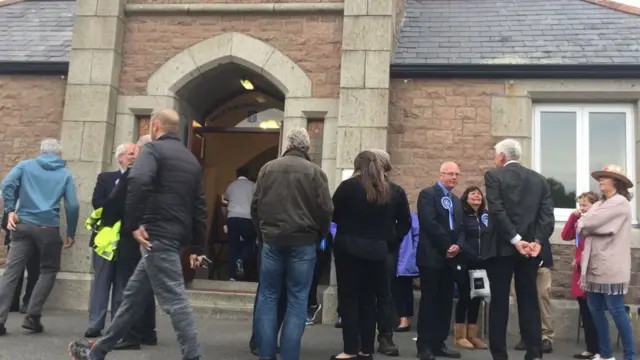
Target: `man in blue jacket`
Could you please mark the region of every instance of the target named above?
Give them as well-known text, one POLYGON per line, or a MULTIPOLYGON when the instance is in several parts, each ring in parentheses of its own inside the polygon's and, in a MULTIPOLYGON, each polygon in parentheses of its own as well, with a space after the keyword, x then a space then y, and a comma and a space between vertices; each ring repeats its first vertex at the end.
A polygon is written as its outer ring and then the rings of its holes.
POLYGON ((67 224, 67 237, 64 247, 69 248, 73 245, 79 213, 79 207, 72 175, 65 167, 65 162, 59 156, 61 148, 56 139, 46 139, 41 142, 41 153, 38 157, 21 162, 11 170, 2 183, 2 192, 8 219, 7 228, 12 231, 12 241, 6 269, 0 281, 0 336, 6 333, 5 326, 16 286, 25 269, 26 263, 33 253, 37 251, 41 254, 41 274, 35 286, 22 327, 37 333, 44 331, 40 319, 42 309, 53 287, 60 268, 62 244, 59 231, 60 221, 60 200, 64 199, 67 224), (16 211, 16 204, 19 199, 20 205, 16 211))

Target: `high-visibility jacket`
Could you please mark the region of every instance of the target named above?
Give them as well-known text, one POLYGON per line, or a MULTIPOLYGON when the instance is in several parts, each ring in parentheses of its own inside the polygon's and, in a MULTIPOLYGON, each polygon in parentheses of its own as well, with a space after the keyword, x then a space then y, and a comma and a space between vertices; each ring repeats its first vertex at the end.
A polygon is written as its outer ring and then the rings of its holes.
POLYGON ((113 261, 120 237, 121 221, 116 222, 112 227, 102 225, 101 220, 102 212, 103 208, 99 208, 93 211, 85 223, 86 229, 96 234, 94 241, 94 250, 97 255, 109 261, 113 261))

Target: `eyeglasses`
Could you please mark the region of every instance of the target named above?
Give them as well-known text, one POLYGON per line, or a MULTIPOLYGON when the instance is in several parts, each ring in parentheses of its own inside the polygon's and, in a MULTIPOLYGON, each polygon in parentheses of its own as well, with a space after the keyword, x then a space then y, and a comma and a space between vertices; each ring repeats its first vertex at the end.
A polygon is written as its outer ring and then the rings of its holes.
POLYGON ((441 174, 451 177, 460 177, 461 175, 460 173, 454 172, 442 172, 441 174))

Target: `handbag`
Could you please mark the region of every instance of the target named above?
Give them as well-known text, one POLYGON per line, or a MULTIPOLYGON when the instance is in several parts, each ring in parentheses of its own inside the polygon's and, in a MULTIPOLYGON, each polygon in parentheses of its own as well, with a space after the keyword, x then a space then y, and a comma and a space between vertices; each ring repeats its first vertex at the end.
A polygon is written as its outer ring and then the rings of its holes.
POLYGON ((351 256, 365 260, 374 261, 386 261, 388 253, 388 246, 386 241, 371 239, 350 235, 345 235, 337 234, 335 241, 335 245, 337 249, 351 256))
POLYGON ((479 297, 484 298, 487 302, 491 295, 489 281, 488 276, 486 270, 482 269, 477 269, 475 270, 469 270, 470 284, 470 297, 471 299, 479 297))

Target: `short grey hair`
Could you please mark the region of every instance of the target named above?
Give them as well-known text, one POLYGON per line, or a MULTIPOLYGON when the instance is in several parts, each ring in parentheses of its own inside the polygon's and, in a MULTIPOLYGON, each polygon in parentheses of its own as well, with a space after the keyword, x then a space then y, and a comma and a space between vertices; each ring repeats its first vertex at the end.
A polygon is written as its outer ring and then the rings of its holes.
POLYGON ((310 138, 308 133, 306 129, 302 128, 293 128, 288 132, 287 137, 287 143, 286 150, 295 149, 304 152, 308 152, 310 148, 310 138))
POLYGON ((126 152, 126 144, 121 144, 116 148, 115 155, 116 159, 117 159, 126 152))
POLYGON ((60 154, 62 150, 62 148, 58 140, 54 139, 45 139, 41 141, 40 149, 40 153, 43 154, 60 154))
POLYGON ((385 150, 379 149, 371 149, 370 151, 375 155, 376 159, 380 166, 382 170, 386 173, 391 171, 392 169, 391 161, 390 156, 385 150))
POLYGON ((522 154, 522 146, 517 140, 513 139, 506 139, 501 141, 495 145, 495 150, 497 154, 504 154, 507 161, 520 161, 522 154))
POLYGON ((141 147, 152 141, 150 135, 144 135, 140 137, 136 144, 136 146, 141 147))

